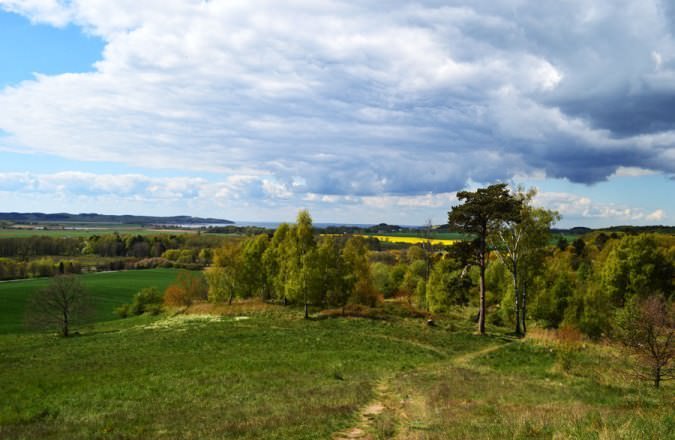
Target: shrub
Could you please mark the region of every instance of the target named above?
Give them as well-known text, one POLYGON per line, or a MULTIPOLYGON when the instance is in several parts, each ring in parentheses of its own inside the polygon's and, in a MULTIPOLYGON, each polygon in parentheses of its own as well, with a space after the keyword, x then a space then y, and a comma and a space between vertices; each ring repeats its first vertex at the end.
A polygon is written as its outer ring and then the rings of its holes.
POLYGON ((164 303, 170 306, 179 307, 191 305, 194 300, 206 300, 208 296, 208 285, 204 276, 201 272, 190 272, 182 269, 178 274, 176 282, 167 288, 164 295, 164 303))
POLYGON ((136 293, 131 303, 132 304, 125 304, 115 309, 115 313, 121 318, 125 318, 134 315, 140 315, 144 313, 149 313, 156 315, 162 311, 161 306, 163 299, 161 292, 155 287, 149 287, 142 289, 136 293))
POLYGON ((120 306, 116 308, 115 308, 114 312, 118 317, 122 318, 126 318, 131 315, 130 314, 130 305, 128 304, 124 304, 120 306))
POLYGON ((575 328, 567 325, 560 328, 557 332, 558 349, 556 357, 557 357, 557 361, 563 371, 568 372, 570 371, 576 362, 576 353, 583 338, 583 336, 581 332, 575 328))
POLYGON ((351 303, 365 305, 365 306, 374 307, 383 301, 380 293, 376 290, 370 281, 361 279, 356 282, 350 301, 351 303))
POLYGON ((192 300, 187 294, 187 292, 178 285, 172 284, 165 290, 164 295, 164 304, 168 306, 175 307, 179 307, 188 306, 192 304, 192 300))
POLYGON ((148 304, 145 309, 145 313, 155 316, 159 314, 163 311, 162 304, 148 304))
POLYGON ((145 288, 139 291, 134 297, 129 310, 131 314, 138 315, 142 314, 148 311, 148 306, 159 305, 163 302, 163 297, 160 291, 155 287, 148 287, 150 288, 145 288))

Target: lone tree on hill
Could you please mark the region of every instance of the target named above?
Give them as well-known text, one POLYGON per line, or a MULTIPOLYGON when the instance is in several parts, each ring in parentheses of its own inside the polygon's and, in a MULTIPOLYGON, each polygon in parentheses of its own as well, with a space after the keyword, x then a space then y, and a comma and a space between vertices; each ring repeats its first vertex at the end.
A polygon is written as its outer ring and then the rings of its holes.
POLYGON ((664 299, 662 295, 654 295, 642 300, 637 295, 632 297, 618 313, 616 321, 616 330, 619 341, 627 348, 636 361, 635 368, 635 376, 644 380, 651 380, 656 388, 659 388, 661 381, 675 379, 675 369, 671 363, 675 355, 675 304, 664 299))
POLYGON ((39 291, 29 299, 26 310, 26 323, 29 327, 39 329, 57 329, 62 337, 68 337, 72 326, 89 321, 93 316, 94 309, 89 294, 84 286, 76 276, 68 275, 63 275, 52 278, 47 286, 39 291))
POLYGON ((488 263, 489 249, 487 242, 488 237, 493 234, 507 221, 519 221, 521 201, 515 198, 509 191, 506 184, 501 183, 478 189, 474 192, 462 191, 457 193, 457 197, 463 204, 452 207, 448 215, 448 221, 450 229, 457 229, 476 235, 471 245, 475 252, 475 263, 480 267, 480 300, 478 325, 480 334, 485 334, 485 271, 488 263))

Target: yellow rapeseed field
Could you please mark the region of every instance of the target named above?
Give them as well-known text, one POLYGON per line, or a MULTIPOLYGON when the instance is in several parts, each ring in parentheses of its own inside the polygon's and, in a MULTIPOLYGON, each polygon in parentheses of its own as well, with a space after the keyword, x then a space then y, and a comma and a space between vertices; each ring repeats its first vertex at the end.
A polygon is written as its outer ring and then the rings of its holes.
MULTIPOLYGON (((363 237, 370 237, 375 238, 382 241, 386 241, 396 243, 401 243, 416 244, 421 243, 426 241, 426 239, 422 237, 410 237, 396 236, 374 235, 364 235, 354 234, 363 237)), ((447 246, 451 245, 458 240, 442 239, 430 239, 431 243, 434 245, 438 245, 438 244, 447 246)))

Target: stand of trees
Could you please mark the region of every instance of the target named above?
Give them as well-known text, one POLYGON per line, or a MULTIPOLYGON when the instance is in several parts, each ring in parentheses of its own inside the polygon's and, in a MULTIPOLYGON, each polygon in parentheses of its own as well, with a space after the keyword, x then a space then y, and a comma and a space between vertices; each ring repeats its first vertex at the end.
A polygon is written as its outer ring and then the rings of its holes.
MULTIPOLYGON (((469 306, 477 310, 478 333, 484 334, 488 325, 510 326, 518 336, 526 333, 528 323, 547 328, 571 327, 591 338, 614 338, 622 342, 643 367, 656 386, 672 374, 673 340, 673 301, 675 269, 675 235, 649 233, 589 231, 570 242, 563 240, 551 244, 551 226, 560 218, 557 213, 533 206, 534 191, 510 191, 503 183, 472 191, 458 192, 459 203, 448 212, 448 226, 473 238, 444 248, 425 243, 413 246, 381 247, 377 239, 344 234, 318 234, 307 211, 300 211, 295 224, 282 224, 275 230, 253 235, 225 238, 206 234, 143 236, 113 234, 70 239, 43 237, 0 240, 0 279, 59 275, 48 288, 35 297, 30 306, 35 313, 31 322, 51 326, 67 337, 71 323, 87 313, 86 295, 70 275, 83 270, 77 259, 54 259, 42 255, 91 255, 110 259, 100 263, 103 269, 163 267, 208 268, 203 272, 181 272, 178 281, 165 292, 161 300, 168 306, 188 306, 195 301, 228 302, 248 298, 302 306, 307 319, 310 306, 345 310, 349 304, 375 307, 385 299, 396 297, 428 314, 441 314, 452 308, 469 306)), ((128 309, 128 313, 146 312, 145 305, 160 301, 157 292, 144 292, 128 309)))
POLYGON ((317 237, 312 226, 312 219, 307 211, 300 211, 295 225, 281 224, 271 236, 263 234, 237 242, 229 242, 214 251, 213 266, 206 270, 209 300, 230 302, 235 298, 245 298, 258 297, 283 303, 303 304, 307 319, 310 305, 325 307, 331 306, 344 308, 349 301, 362 304, 375 305, 380 299, 375 289, 365 240, 361 237, 323 236, 317 237))

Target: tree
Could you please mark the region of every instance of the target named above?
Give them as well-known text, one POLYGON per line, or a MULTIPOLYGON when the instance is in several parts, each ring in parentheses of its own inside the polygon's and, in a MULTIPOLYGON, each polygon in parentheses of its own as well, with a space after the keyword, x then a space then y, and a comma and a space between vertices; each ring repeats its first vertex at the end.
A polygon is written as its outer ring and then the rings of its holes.
POLYGON ((286 236, 283 246, 285 252, 282 252, 282 272, 287 275, 285 286, 286 296, 294 300, 301 300, 304 304, 304 313, 305 319, 309 319, 309 311, 308 311, 310 295, 309 289, 310 285, 310 277, 314 276, 316 270, 315 266, 316 260, 315 255, 316 243, 314 239, 314 235, 311 216, 308 211, 303 210, 298 213, 295 225, 290 228, 286 236))
POLYGON ((290 228, 288 224, 282 223, 275 231, 271 240, 267 248, 262 255, 262 265, 266 280, 265 288, 269 291, 263 294, 268 297, 274 296, 278 300, 283 300, 285 305, 287 301, 286 288, 289 273, 288 268, 289 265, 286 256, 287 251, 286 246, 289 240, 287 237, 290 232, 290 228))
POLYGON ((67 338, 70 334, 72 326, 87 322, 93 317, 94 310, 89 293, 77 277, 70 275, 61 275, 50 279, 49 284, 30 298, 26 310, 26 323, 29 327, 41 329, 57 329, 62 336, 67 338))
POLYGON ((243 289, 242 296, 250 297, 256 295, 263 297, 266 284, 266 276, 263 265, 263 255, 269 243, 269 237, 265 234, 260 234, 254 237, 248 238, 242 243, 240 257, 241 262, 240 269, 241 288, 243 289))
POLYGON ((556 245, 560 251, 565 251, 569 245, 569 243, 567 239, 565 237, 561 235, 558 239, 556 245))
POLYGON ((316 252, 316 265, 318 272, 314 280, 318 285, 318 291, 323 301, 329 304, 341 307, 344 314, 344 308, 349 298, 350 294, 349 288, 345 274, 347 267, 341 253, 341 245, 342 239, 335 236, 325 236, 320 239, 316 252))
POLYGON ((439 261, 434 265, 426 289, 426 302, 428 307, 431 312, 437 312, 442 311, 452 305, 466 305, 468 301, 468 293, 471 286, 471 278, 463 274, 463 268, 457 261, 447 258, 439 261))
POLYGON ((619 311, 615 322, 616 332, 620 342, 627 348, 637 361, 635 373, 638 378, 652 380, 655 387, 659 388, 661 382, 675 378, 675 370, 671 364, 675 353, 675 315, 674 304, 665 300, 662 295, 653 295, 641 300, 637 297, 630 298, 624 308, 619 311))
POLYGON ((485 334, 485 315, 486 311, 485 296, 485 270, 487 266, 489 254, 488 239, 505 221, 515 221, 519 218, 521 202, 510 193, 506 185, 502 183, 479 189, 474 192, 462 191, 457 193, 457 197, 463 204, 452 207, 448 215, 448 221, 450 228, 457 229, 476 235, 472 243, 476 258, 474 262, 479 266, 480 274, 480 297, 478 326, 480 334, 485 334))
POLYGON ((370 265, 368 259, 368 249, 364 237, 352 236, 346 243, 342 251, 342 257, 345 267, 343 279, 345 280, 345 288, 351 295, 351 302, 370 306, 374 306, 379 300, 373 281, 370 265))
POLYGON ((555 212, 532 206, 532 201, 536 193, 535 188, 525 192, 520 188, 515 195, 520 207, 520 212, 518 217, 514 219, 507 219, 501 228, 497 228, 494 239, 496 243, 495 249, 499 258, 511 274, 513 283, 515 322, 515 334, 520 335, 526 332, 526 288, 528 279, 527 275, 533 275, 535 267, 543 262, 543 258, 539 253, 548 244, 551 225, 561 217, 555 212))
POLYGON ((237 294, 244 271, 242 269, 241 247, 239 243, 234 241, 226 241, 222 246, 215 251, 213 265, 205 271, 205 275, 208 285, 208 299, 213 302, 222 301, 227 299, 229 305, 237 294))
POLYGON ((629 297, 636 295, 644 297, 655 291, 663 292, 668 299, 675 289, 673 282, 675 269, 672 258, 667 253, 660 250, 657 239, 652 235, 646 233, 634 236, 625 235, 611 251, 605 263, 601 274, 602 284, 609 294, 614 304, 620 308, 629 297))

